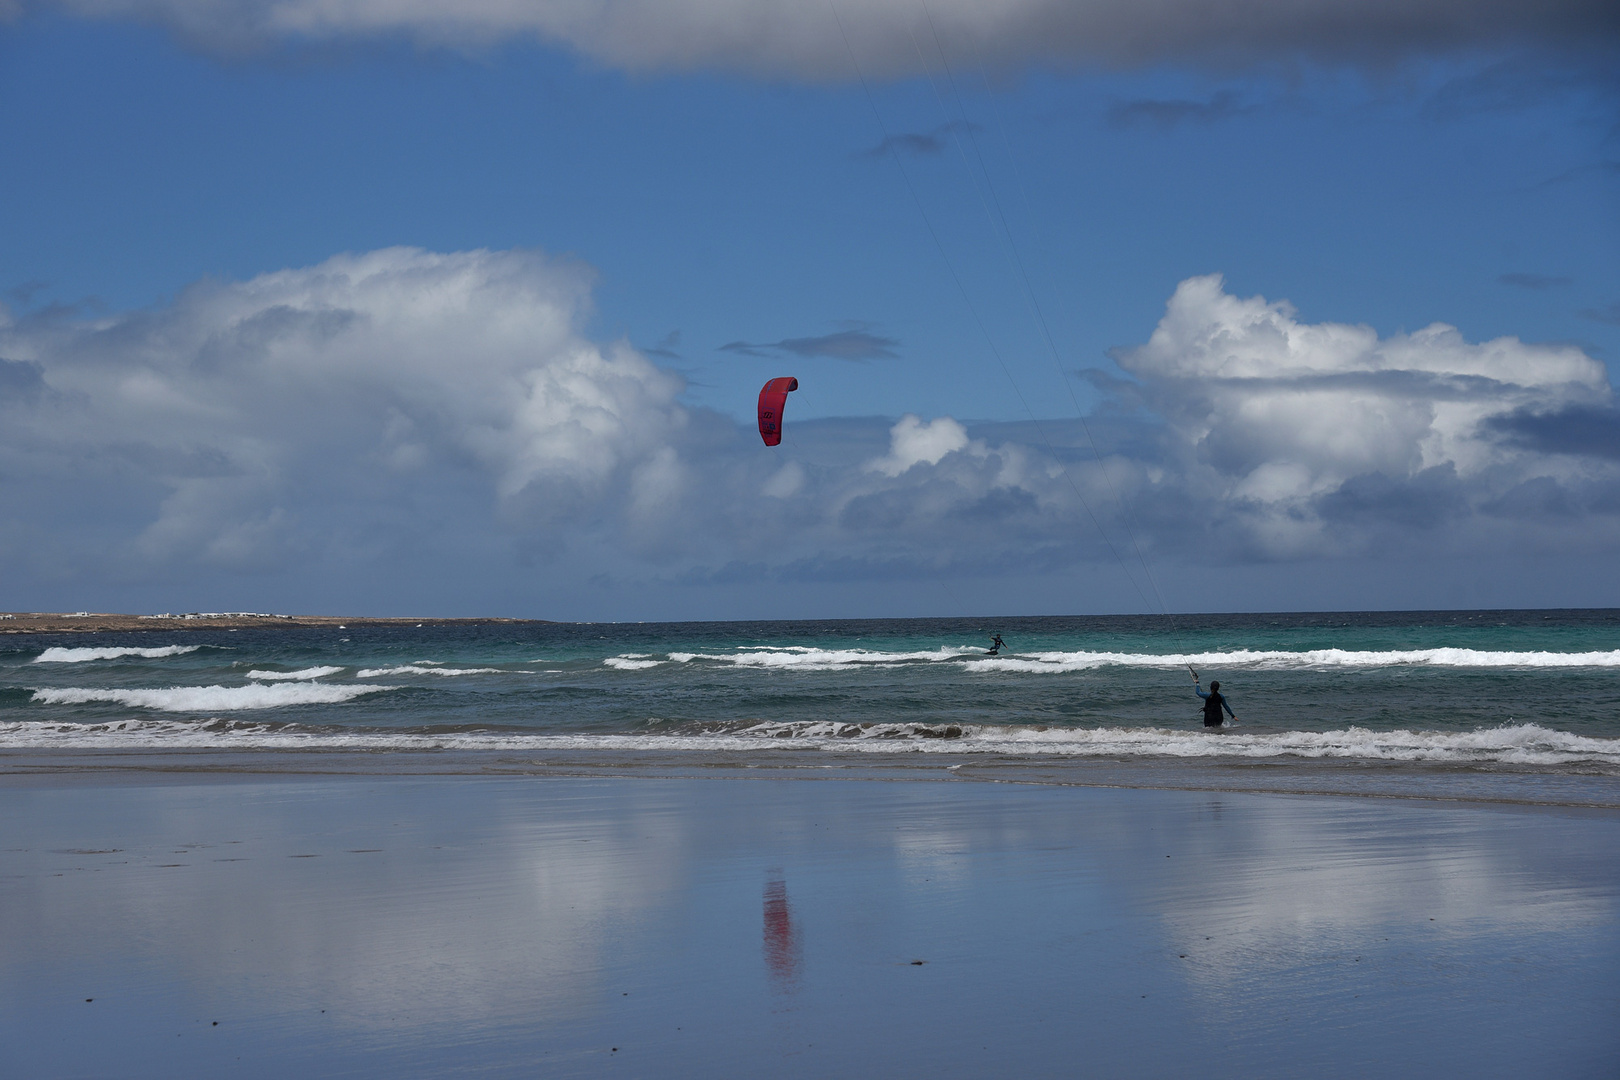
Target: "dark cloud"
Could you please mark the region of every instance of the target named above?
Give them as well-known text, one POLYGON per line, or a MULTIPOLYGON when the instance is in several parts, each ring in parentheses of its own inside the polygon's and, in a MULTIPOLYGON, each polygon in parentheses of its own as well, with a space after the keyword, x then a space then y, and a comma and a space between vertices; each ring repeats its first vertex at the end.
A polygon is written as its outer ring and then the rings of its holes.
POLYGON ((953 517, 960 521, 976 524, 986 524, 997 530, 1005 530, 1011 522, 1021 519, 1037 519, 1039 514, 1039 504, 1034 494, 1025 489, 994 489, 971 501, 965 502, 953 510, 953 517))
POLYGON ((731 70, 773 80, 853 81, 857 67, 869 78, 894 79, 943 68, 947 60, 1008 71, 1038 64, 1144 67, 1178 62, 1225 68, 1307 60, 1382 66, 1415 55, 1505 48, 1575 54, 1611 51, 1620 35, 1620 9, 1610 0, 1369 0, 1302 3, 1297 0, 1165 0, 1150 4, 1124 0, 935 0, 924 10, 912 0, 868 0, 836 9, 800 0, 753 0, 741 9, 731 0, 597 0, 432 4, 411 0, 211 0, 22 0, 27 7, 163 24, 205 49, 233 52, 405 37, 429 47, 472 48, 526 38, 567 47, 610 67, 631 71, 731 70), (917 48, 919 34, 938 41, 938 50, 917 48))
POLYGON ((778 343, 777 348, 799 356, 824 356, 847 360, 890 359, 897 358, 893 348, 901 344, 895 339, 862 331, 851 330, 818 337, 786 339, 778 343))
POLYGON ((1620 325, 1620 301, 1616 301, 1599 308, 1590 308, 1582 309, 1577 313, 1585 318, 1613 325, 1620 325))
POLYGON ((1114 127, 1151 126, 1165 131, 1183 123, 1206 123, 1222 120, 1255 111, 1256 106, 1241 104, 1237 94, 1231 91, 1221 91, 1207 101, 1172 99, 1165 100, 1147 99, 1116 103, 1106 113, 1107 122, 1114 127))
POLYGON ((859 329, 850 329, 816 337, 792 338, 770 343, 756 343, 736 341, 720 346, 721 350, 754 357, 773 357, 787 354, 803 357, 827 357, 856 362, 878 359, 895 359, 899 355, 892 350, 900 344, 898 340, 859 329))
POLYGON ((1485 424, 1488 430, 1501 436, 1518 446, 1543 453, 1575 455, 1620 460, 1620 410, 1613 407, 1575 406, 1558 411, 1538 413, 1523 411, 1492 418, 1485 424))
POLYGON ((1611 177, 1620 176, 1620 161, 1607 160, 1580 165, 1567 170, 1532 186, 1527 190, 1536 191, 1573 182, 1588 176, 1611 177))
POLYGON ((643 348, 643 352, 649 355, 657 356, 667 359, 681 359, 680 353, 676 351, 681 341, 681 331, 677 329, 672 331, 661 339, 654 346, 643 348))
POLYGON ((40 365, 30 362, 8 360, 0 357, 0 405, 9 400, 31 399, 44 388, 43 370, 40 365))
POLYGON ((251 314, 209 335, 196 352, 193 362, 198 368, 227 370, 263 360, 272 348, 284 347, 291 341, 298 341, 315 350, 351 329, 356 321, 365 318, 360 313, 345 308, 325 307, 305 311, 282 303, 251 314))
POLYGON ((30 280, 5 291, 5 295, 25 307, 31 305, 35 296, 42 291, 49 288, 49 283, 39 280, 30 280))
POLYGON ((1372 522, 1388 523, 1414 529, 1431 529, 1467 512, 1468 504, 1464 488, 1453 465, 1449 463, 1420 471, 1409 477, 1391 477, 1382 473, 1365 474, 1349 478, 1334 491, 1315 499, 1315 511, 1331 526, 1362 528, 1372 522))
POLYGON ((1500 275, 1497 279, 1499 283, 1518 288, 1538 291, 1571 285, 1572 279, 1565 276, 1554 276, 1523 272, 1513 272, 1500 275))
POLYGON ((1519 56, 1498 62, 1448 82, 1429 97, 1423 107, 1424 114, 1433 120, 1448 120, 1485 111, 1504 112, 1541 106, 1549 102, 1584 96, 1607 83, 1610 93, 1618 87, 1612 70, 1613 56, 1600 52, 1589 56, 1576 55, 1562 65, 1549 65, 1533 57, 1519 56))
POLYGON ((1391 399, 1414 401, 1474 401, 1499 398, 1508 385, 1503 380, 1473 373, 1439 372, 1400 370, 1338 372, 1325 374, 1300 373, 1282 377, 1252 377, 1221 380, 1224 385, 1245 388, 1257 393, 1280 391, 1330 391, 1374 393, 1391 399))
POLYGON ((968 133, 979 130, 978 126, 964 120, 954 120, 924 133, 898 133, 889 135, 875 146, 854 155, 858 158, 880 158, 893 153, 908 153, 915 156, 932 155, 942 152, 952 136, 968 133))
POLYGON ((1481 505, 1481 512, 1488 515, 1516 521, 1537 521, 1553 518, 1569 519, 1579 515, 1581 508, 1570 492, 1551 477, 1542 476, 1529 479, 1513 487, 1500 496, 1481 505))

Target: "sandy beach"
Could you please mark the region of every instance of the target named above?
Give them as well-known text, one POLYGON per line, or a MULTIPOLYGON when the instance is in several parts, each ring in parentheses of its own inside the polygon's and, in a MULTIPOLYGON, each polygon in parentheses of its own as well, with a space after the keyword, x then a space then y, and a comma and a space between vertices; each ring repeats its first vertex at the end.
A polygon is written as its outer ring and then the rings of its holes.
POLYGON ((9 754, 0 790, 7 930, 0 976, 0 1067, 14 1076, 1074 1076, 1612 1076, 1620 1059, 1620 811, 1610 808, 1095 786, 883 771, 673 770, 627 764, 620 775, 299 774, 266 758, 258 771, 160 768, 134 759, 118 770, 9 754))

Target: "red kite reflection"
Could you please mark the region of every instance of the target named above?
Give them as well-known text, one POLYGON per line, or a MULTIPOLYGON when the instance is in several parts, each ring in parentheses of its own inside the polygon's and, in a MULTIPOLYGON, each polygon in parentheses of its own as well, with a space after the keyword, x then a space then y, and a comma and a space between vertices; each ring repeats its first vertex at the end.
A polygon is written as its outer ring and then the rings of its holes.
POLYGON ((799 940, 795 931, 785 881, 780 878, 773 878, 765 885, 763 901, 763 952, 767 971, 779 993, 791 990, 797 982, 802 955, 799 940))

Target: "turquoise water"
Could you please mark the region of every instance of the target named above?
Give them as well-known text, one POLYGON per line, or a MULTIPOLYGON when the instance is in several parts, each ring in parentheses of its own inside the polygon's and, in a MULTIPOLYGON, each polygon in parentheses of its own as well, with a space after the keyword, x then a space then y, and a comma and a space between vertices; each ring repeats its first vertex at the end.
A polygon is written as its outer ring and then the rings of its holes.
POLYGON ((1388 613, 649 624, 556 624, 187 631, 76 635, 18 635, 0 639, 0 748, 278 747, 388 750, 518 748, 723 750, 939 751, 1037 756, 1328 758, 1548 767, 1611 772, 1620 767, 1620 611, 1388 613), (1205 732, 1187 665, 1222 685, 1239 720, 1227 730, 1205 732), (993 631, 1007 641, 999 656, 985 655, 993 631))

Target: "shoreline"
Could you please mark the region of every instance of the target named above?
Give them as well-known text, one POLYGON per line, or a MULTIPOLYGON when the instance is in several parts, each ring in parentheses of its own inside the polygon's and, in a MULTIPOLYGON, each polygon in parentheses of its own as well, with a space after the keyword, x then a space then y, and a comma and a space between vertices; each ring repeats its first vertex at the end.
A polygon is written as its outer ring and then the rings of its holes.
POLYGON ((491 625, 531 626, 556 625, 550 620, 497 617, 356 617, 246 613, 201 613, 146 615, 107 613, 39 613, 11 612, 0 614, 0 634, 69 633, 234 629, 400 627, 449 627, 491 625))
POLYGON ((803 750, 746 753, 562 750, 534 756, 503 750, 318 750, 186 748, 169 750, 131 749, 0 750, 0 790, 32 787, 369 779, 623 779, 647 781, 729 779, 991 785, 1391 800, 1454 806, 1466 805, 1620 811, 1620 776, 1531 767, 1495 768, 1305 759, 1284 762, 1237 759, 1048 760, 909 753, 847 755, 803 750))
MULTIPOLYGON (((976 623, 988 621, 1023 628, 1056 620, 1091 624, 1162 625, 1162 614, 1120 612, 1093 614, 907 616, 894 618, 858 617, 825 617, 794 619, 614 620, 607 622, 485 616, 462 617, 293 615, 255 612, 171 613, 141 615, 124 613, 0 611, 0 634, 146 631, 167 630, 372 626, 386 627, 506 625, 521 626, 558 626, 633 625, 650 627, 762 625, 810 627, 911 623, 976 623)), ((1300 625, 1324 626, 1341 620, 1377 617, 1373 625, 1404 625, 1437 620, 1462 628, 1492 619, 1530 626, 1551 616, 1588 622, 1620 622, 1620 608, 1496 608, 1329 610, 1179 613, 1177 618, 1196 618, 1217 623, 1260 619, 1300 625)))

